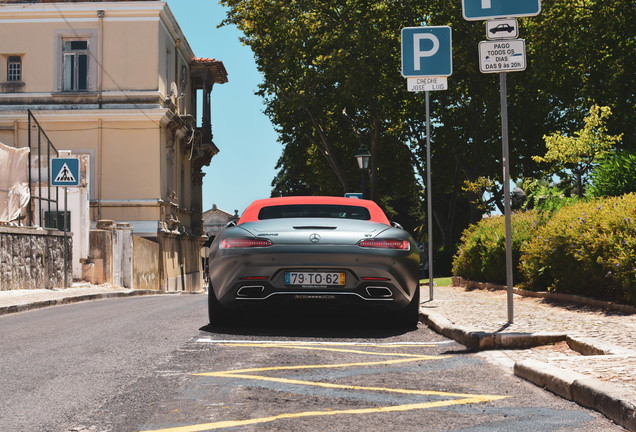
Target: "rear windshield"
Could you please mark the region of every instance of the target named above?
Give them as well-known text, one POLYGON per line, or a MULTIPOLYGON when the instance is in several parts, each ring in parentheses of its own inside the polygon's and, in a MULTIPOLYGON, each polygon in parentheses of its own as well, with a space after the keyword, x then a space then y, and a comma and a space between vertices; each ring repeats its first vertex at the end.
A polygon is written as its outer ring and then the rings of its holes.
POLYGON ((292 205, 283 205, 263 207, 259 212, 258 220, 288 218, 336 218, 362 220, 370 220, 371 217, 368 209, 363 207, 344 205, 312 204, 296 204, 292 205))

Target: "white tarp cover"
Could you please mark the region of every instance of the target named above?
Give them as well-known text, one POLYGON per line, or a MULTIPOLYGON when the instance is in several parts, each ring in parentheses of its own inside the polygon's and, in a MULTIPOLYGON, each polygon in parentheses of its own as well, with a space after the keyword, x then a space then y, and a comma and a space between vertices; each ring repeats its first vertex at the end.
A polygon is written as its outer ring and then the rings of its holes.
POLYGON ((0 222, 11 222, 20 216, 20 211, 29 203, 30 193, 28 183, 28 162, 29 148, 16 148, 7 146, 0 142, 0 222))

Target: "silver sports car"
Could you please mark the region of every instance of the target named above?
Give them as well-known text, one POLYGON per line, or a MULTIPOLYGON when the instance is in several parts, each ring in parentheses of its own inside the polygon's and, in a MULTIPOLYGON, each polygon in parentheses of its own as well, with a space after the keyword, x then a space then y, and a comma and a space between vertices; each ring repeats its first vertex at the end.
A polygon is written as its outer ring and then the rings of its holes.
POLYGON ((358 308, 377 308, 389 317, 396 326, 414 327, 418 323, 420 294, 419 283, 420 255, 413 239, 405 230, 391 224, 384 213, 373 201, 335 197, 284 197, 257 200, 247 208, 235 226, 228 227, 219 234, 211 245, 209 273, 211 287, 208 295, 209 317, 211 325, 223 325, 235 321, 238 310, 245 306, 256 306, 274 303, 286 304, 302 302, 336 302, 358 308))

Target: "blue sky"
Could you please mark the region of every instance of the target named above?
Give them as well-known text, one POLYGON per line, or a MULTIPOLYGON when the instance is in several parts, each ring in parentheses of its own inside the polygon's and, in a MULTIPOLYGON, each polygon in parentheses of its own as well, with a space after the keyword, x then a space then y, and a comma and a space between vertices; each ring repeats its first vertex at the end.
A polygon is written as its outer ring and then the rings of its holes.
POLYGON ((169 6, 197 57, 214 58, 223 62, 228 72, 229 83, 214 86, 211 97, 212 103, 212 125, 213 139, 220 152, 204 170, 203 197, 203 211, 208 211, 214 203, 221 209, 233 213, 235 209, 242 213, 253 200, 270 196, 272 180, 275 174, 275 166, 282 150, 272 124, 263 112, 264 106, 262 99, 254 94, 262 78, 256 67, 251 49, 238 41, 241 34, 234 26, 226 26, 218 29, 217 25, 224 19, 227 10, 215 0, 167 0, 169 6))

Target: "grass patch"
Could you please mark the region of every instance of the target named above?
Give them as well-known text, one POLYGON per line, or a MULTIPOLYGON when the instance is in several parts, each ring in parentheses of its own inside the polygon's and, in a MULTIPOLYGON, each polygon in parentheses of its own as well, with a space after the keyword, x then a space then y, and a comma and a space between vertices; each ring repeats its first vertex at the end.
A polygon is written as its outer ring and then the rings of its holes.
MULTIPOLYGON (((441 286, 448 286, 452 285, 452 278, 450 277, 445 277, 441 278, 434 278, 434 285, 441 286)), ((428 279, 421 279, 419 284, 423 284, 428 286, 428 279)))

